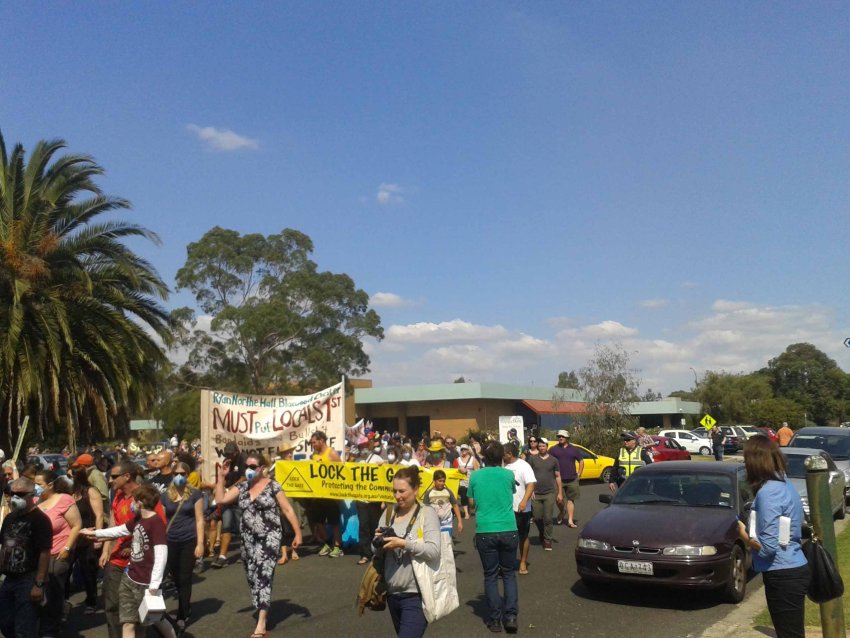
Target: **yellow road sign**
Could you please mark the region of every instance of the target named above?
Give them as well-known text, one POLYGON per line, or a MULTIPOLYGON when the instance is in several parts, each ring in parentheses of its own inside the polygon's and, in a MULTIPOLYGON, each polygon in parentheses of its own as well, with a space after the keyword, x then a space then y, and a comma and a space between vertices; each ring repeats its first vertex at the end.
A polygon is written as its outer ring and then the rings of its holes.
POLYGON ((710 430, 716 423, 716 421, 711 415, 707 414, 701 419, 700 423, 706 428, 710 430))

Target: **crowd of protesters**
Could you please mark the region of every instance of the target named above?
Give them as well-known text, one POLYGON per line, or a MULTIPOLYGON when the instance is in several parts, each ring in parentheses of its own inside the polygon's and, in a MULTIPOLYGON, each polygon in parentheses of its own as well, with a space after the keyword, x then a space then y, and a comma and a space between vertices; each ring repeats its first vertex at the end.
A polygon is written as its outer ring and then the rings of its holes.
MULTIPOLYGON (((0 572, 5 576, 0 591, 0 631, 4 636, 54 638, 62 635, 69 615, 72 584, 85 591, 83 614, 104 613, 109 638, 128 638, 143 634, 138 608, 146 592, 156 596, 167 590, 176 600, 176 611, 153 622, 163 637, 179 636, 192 621, 192 573, 229 566, 231 549, 238 545, 257 621, 252 638, 264 638, 275 567, 299 558, 303 527, 308 529, 321 557, 343 557, 341 503, 330 499, 288 499, 274 477, 274 460, 293 460, 294 446, 280 448, 277 459, 241 450, 232 442, 225 446, 211 483, 202 483, 200 444, 174 439, 154 450, 132 444, 105 450, 93 446, 49 467, 3 462, 3 526, 0 532, 0 572), (102 588, 102 603, 98 599, 98 581, 102 588)), ((401 466, 392 485, 395 504, 370 501, 355 502, 359 523, 358 564, 367 565, 380 558, 386 569, 391 620, 399 635, 422 635, 429 623, 457 606, 452 538, 464 530, 464 522, 476 515, 476 543, 482 564, 490 630, 516 632, 518 608, 516 572, 527 573, 529 525, 534 519, 542 537, 551 542, 551 520, 562 500, 559 463, 549 456, 545 440, 534 437, 523 447, 512 432, 507 445, 472 434, 465 444, 437 432, 416 441, 400 435, 360 429, 347 439, 346 461, 401 466), (417 577, 432 579, 427 600, 412 595, 416 570, 426 570, 417 577), (433 469, 433 483, 419 502, 419 468, 433 469), (462 475, 457 494, 447 487, 446 472, 451 467, 462 475), (377 541, 386 527, 398 534, 383 544, 377 541), (501 579, 505 596, 497 590, 501 579)), ((328 464, 343 461, 320 430, 310 437, 308 459, 328 464)), ((31 447, 25 458, 52 458, 31 447)))

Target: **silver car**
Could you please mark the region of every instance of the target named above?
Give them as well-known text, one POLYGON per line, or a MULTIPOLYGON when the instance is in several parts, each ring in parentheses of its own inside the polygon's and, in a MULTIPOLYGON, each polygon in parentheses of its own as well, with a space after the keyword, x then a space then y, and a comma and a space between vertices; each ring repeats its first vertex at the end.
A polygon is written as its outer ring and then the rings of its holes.
POLYGON ((844 473, 845 481, 850 486, 850 429, 830 427, 804 427, 797 431, 787 447, 798 447, 819 449, 828 452, 838 469, 844 473))
POLYGON ((800 495, 807 520, 810 520, 810 509, 808 500, 806 480, 806 472, 804 464, 806 457, 819 455, 824 458, 828 464, 830 501, 834 518, 845 519, 845 503, 847 491, 847 485, 843 472, 837 468, 831 456, 823 450, 811 448, 791 447, 780 448, 787 462, 787 477, 800 495))

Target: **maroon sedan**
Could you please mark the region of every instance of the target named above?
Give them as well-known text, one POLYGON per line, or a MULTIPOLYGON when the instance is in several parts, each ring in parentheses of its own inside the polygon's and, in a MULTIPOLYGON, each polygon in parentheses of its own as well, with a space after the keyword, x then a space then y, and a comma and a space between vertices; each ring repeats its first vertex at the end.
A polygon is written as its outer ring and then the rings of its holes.
POLYGON ((691 460, 691 456, 689 452, 682 447, 680 443, 671 437, 661 436, 651 436, 655 443, 649 450, 653 458, 653 462, 683 460, 691 460))
POLYGON ((578 574, 588 588, 610 583, 663 586, 682 589, 717 590, 727 601, 740 602, 745 595, 751 556, 738 536, 738 520, 748 520, 748 503, 753 499, 742 464, 691 461, 683 462, 656 463, 637 469, 613 495, 601 494, 599 500, 611 504, 593 516, 580 532, 575 554, 578 574))

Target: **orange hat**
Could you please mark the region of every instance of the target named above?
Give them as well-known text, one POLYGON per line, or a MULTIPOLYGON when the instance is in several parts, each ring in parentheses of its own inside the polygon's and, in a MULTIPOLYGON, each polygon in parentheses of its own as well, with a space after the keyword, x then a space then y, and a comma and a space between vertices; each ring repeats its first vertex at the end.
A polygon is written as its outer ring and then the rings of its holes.
POLYGON ((89 466, 93 465, 94 461, 93 457, 87 453, 79 455, 71 467, 85 466, 89 466))

